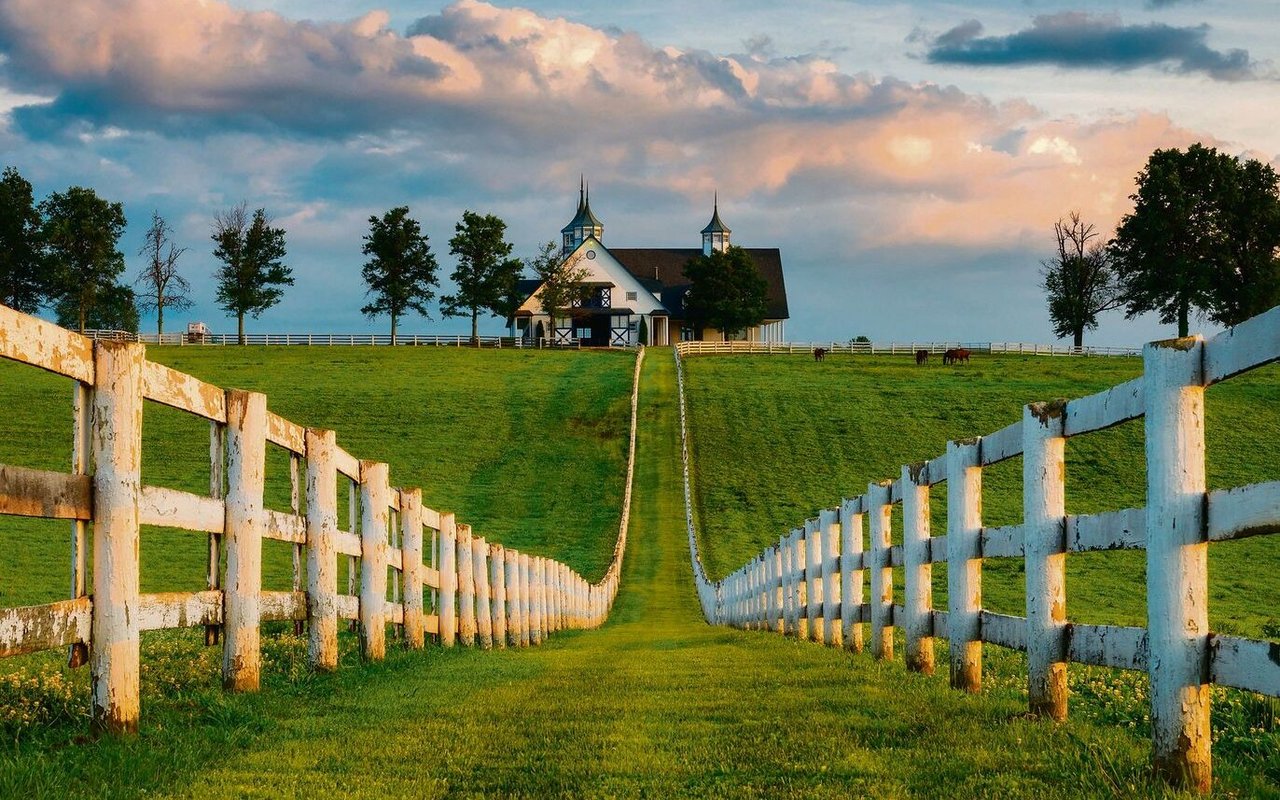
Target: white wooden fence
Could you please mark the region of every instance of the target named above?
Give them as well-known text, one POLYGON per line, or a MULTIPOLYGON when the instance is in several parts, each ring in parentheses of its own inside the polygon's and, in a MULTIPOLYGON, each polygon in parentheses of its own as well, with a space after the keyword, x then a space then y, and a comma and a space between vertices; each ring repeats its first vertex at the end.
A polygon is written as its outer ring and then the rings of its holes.
POLYGON ((964 342, 956 341, 936 342, 774 342, 734 341, 725 342, 709 341, 684 341, 675 345, 681 356, 736 354, 810 354, 818 347, 834 354, 867 355, 900 355, 913 356, 920 350, 925 350, 934 355, 941 355, 950 349, 961 348, 984 354, 1016 354, 1050 356, 1141 356, 1142 348, 1115 347, 1075 346, 1012 342, 964 342))
POLYGON ((310 665, 323 671, 337 668, 339 619, 358 620, 362 656, 375 661, 385 656, 386 625, 396 625, 409 647, 421 648, 429 634, 442 643, 501 647, 536 644, 558 629, 598 627, 607 617, 617 591, 627 536, 635 444, 637 390, 643 349, 636 360, 624 507, 612 561, 601 580, 593 584, 562 563, 490 543, 448 513, 425 507, 419 488, 391 488, 387 464, 359 460, 337 445, 333 431, 304 428, 269 411, 265 394, 222 389, 146 359, 144 344, 89 339, 0 305, 0 355, 74 380, 72 471, 68 474, 0 464, 0 514, 71 520, 72 532, 71 599, 46 605, 0 609, 0 658, 70 646, 73 666, 88 662, 92 675, 92 717, 94 729, 114 734, 138 729, 141 631, 205 626, 208 642, 223 634, 223 684, 230 691, 255 691, 260 685, 260 623, 279 619, 307 623, 310 665), (142 405, 147 399, 210 421, 211 488, 207 496, 141 484, 142 405), (139 592, 139 546, 141 525, 160 525, 208 535, 208 589, 202 592, 145 594, 139 592), (268 442, 289 452, 293 507, 288 513, 264 508, 265 453, 268 442), (262 590, 262 540, 288 541, 295 548, 292 592, 262 590), (346 529, 339 526, 338 491, 345 483, 350 499, 346 529), (338 559, 349 558, 348 592, 338 592, 338 559), (92 587, 85 566, 89 546, 93 553, 92 587))
MULTIPOLYGON (((245 345, 268 346, 389 346, 393 344, 390 334, 289 333, 246 333, 245 345)), ((195 336, 181 332, 160 334, 150 333, 137 333, 115 330, 86 330, 83 336, 94 341, 123 341, 176 346, 226 346, 239 344, 238 334, 206 334, 195 336)), ((398 334, 393 343, 398 346, 418 346, 504 348, 527 348, 540 346, 517 337, 485 335, 473 338, 468 335, 442 335, 398 334)))
POLYGON ((1207 387, 1280 358, 1280 306, 1205 341, 1198 337, 1150 343, 1143 349, 1144 375, 1086 398, 1026 405, 1022 420, 986 436, 949 442, 945 454, 901 468, 901 473, 807 520, 732 574, 712 582, 701 566, 690 495, 681 352, 676 349, 685 468, 686 520, 697 591, 708 622, 777 632, 857 651, 864 647, 864 624, 870 624, 870 650, 877 658, 893 658, 893 627, 902 630, 909 669, 933 672, 935 637, 949 640, 951 685, 968 693, 980 690, 983 644, 990 643, 1027 652, 1030 711, 1059 721, 1067 716, 1067 664, 1072 662, 1148 672, 1150 680, 1153 758, 1157 772, 1174 783, 1207 792, 1211 784, 1210 683, 1280 697, 1280 644, 1212 633, 1207 620, 1207 551, 1210 543, 1280 533, 1280 481, 1206 492, 1203 399, 1207 387), (1145 416, 1147 506, 1091 515, 1065 514, 1065 440, 1145 416), (1137 548, 1147 551, 1147 627, 1072 623, 1066 615, 1065 558, 1068 553, 1137 548), (1023 459, 1023 523, 1006 527, 985 527, 980 513, 983 468, 1017 456, 1023 459), (982 563, 994 557, 1025 561, 1025 617, 992 613, 981 606, 982 563), (930 486, 948 482, 945 534, 931 535, 929 510, 930 486), (947 610, 933 608, 930 570, 933 563, 947 563, 947 610), (890 546, 890 511, 902 504, 902 544, 890 546), (903 568, 903 605, 894 605, 893 568, 903 568))

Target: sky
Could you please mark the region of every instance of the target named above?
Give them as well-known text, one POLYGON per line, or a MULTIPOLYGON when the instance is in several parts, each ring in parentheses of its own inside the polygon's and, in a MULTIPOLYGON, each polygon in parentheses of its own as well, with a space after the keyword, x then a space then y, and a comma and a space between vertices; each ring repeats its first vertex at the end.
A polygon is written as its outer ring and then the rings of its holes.
MULTIPOLYGON (((715 195, 736 245, 781 248, 791 313, 785 334, 793 340, 1053 341, 1040 281, 1040 262, 1053 253, 1052 223, 1075 209, 1108 235, 1131 204, 1135 176, 1154 149, 1203 143, 1280 167, 1280 7, 1272 0, 1032 0, 941 2, 707 0, 504 4, 476 0, 370 3, 353 0, 0 0, 0 164, 17 167, 41 197, 80 184, 124 205, 129 225, 121 244, 133 279, 142 263, 137 253, 154 210, 174 225, 195 307, 166 317, 168 329, 199 319, 220 333, 236 325, 214 302, 211 226, 215 214, 241 202, 264 209, 285 229, 296 282, 280 304, 247 325, 256 332, 383 332, 390 321, 362 317, 361 244, 371 216, 405 204, 430 237, 446 294, 454 263, 447 244, 464 209, 505 219, 516 256, 530 256, 572 217, 584 174, 609 247, 697 247, 715 195)), ((1172 334, 1159 320, 1111 312, 1085 343, 1128 345, 1172 334)), ((402 333, 464 333, 468 319, 402 320, 402 333)))

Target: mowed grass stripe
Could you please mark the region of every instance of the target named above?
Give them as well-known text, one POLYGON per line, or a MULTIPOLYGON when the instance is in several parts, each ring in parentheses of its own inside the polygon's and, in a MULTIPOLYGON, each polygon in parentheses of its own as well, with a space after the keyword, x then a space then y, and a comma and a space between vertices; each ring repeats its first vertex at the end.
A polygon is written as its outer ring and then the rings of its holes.
POLYGON ((633 534, 615 615, 602 630, 555 637, 542 648, 517 652, 431 651, 424 657, 400 654, 385 666, 334 678, 321 701, 293 705, 244 747, 201 772, 198 783, 166 787, 173 797, 305 797, 328 791, 352 797, 434 796, 884 796, 995 795, 1017 797, 1108 796, 1119 787, 1144 788, 1145 744, 1119 732, 1037 724, 1020 719, 1021 704, 1013 697, 972 698, 950 692, 943 681, 906 674, 898 667, 774 637, 706 627, 697 615, 683 534, 673 369, 668 357, 645 364, 633 534))
MULTIPOLYGON (((693 357, 685 360, 695 471, 695 502, 704 562, 712 577, 727 574, 820 508, 865 492, 869 481, 900 477, 900 466, 944 454, 947 440, 991 433, 1019 419, 1025 402, 1085 396, 1142 374, 1140 358, 977 357, 970 365, 917 367, 909 357, 832 356, 819 365, 806 356, 693 357)), ((1206 400, 1209 486, 1217 489, 1280 478, 1280 368, 1268 367, 1209 389, 1206 400)), ((1280 636, 1280 632, 1280 537, 1262 537, 1210 546, 1210 621, 1216 632, 1280 636)), ((1090 513, 1141 506, 1145 503, 1145 465, 1141 419, 1106 431, 1067 441, 1067 513, 1090 513)), ((1145 625, 1145 553, 1130 551, 1071 555, 1068 559, 1067 607, 1070 620, 1094 623, 1145 625)), ((1021 457, 985 469, 983 497, 984 525, 1007 525, 1021 522, 1021 457)), ((1023 615, 1025 602, 1020 560, 987 560, 983 580, 984 605, 1000 612, 1023 615)), ((934 535, 945 533, 946 485, 933 489, 932 511, 934 535)), ((945 564, 934 569, 935 607, 946 608, 945 564)), ((901 542, 901 508, 893 516, 894 542, 901 542)), ((901 570, 895 580, 901 603, 901 570)))

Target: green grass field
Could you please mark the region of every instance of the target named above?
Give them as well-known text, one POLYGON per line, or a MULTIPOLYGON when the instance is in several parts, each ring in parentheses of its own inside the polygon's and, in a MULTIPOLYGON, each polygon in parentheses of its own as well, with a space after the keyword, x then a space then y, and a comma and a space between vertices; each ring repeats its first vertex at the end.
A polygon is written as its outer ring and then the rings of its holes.
MULTIPOLYGON (((917 366, 907 357, 831 357, 821 365, 802 355, 686 359, 693 452, 697 471, 695 497, 705 566, 713 577, 726 574, 821 508, 864 492, 869 481, 899 477, 901 466, 944 454, 946 441, 993 432, 1019 419, 1025 402, 1084 396, 1140 375, 1141 361, 1135 358, 976 357, 968 367, 917 366)), ((1270 367, 1211 388, 1206 399, 1209 486, 1215 489, 1280 478, 1280 370, 1270 367)), ((1210 622, 1220 632, 1280 636, 1280 537, 1259 537, 1210 547, 1210 622)), ((1141 419, 1108 430, 1067 441, 1067 513, 1090 513, 1144 505, 1145 477, 1141 419)), ((1068 616, 1082 622, 1142 625, 1145 621, 1145 555, 1139 551, 1071 555, 1068 559, 1068 616)), ((1021 522, 1021 457, 985 469, 983 497, 984 524, 1003 525, 1021 522)), ((983 604, 1000 612, 1022 615, 1024 607, 1020 561, 991 559, 984 564, 983 604)), ((946 485, 933 488, 932 525, 936 535, 945 531, 946 485)), ((945 565, 935 565, 935 607, 946 608, 945 565)), ((901 508, 894 510, 894 542, 901 542, 901 508)))
MULTIPOLYGON (((1088 700, 1064 726, 1027 719, 1017 657, 990 647, 988 689, 979 697, 950 691, 944 678, 909 674, 899 662, 885 663, 771 635, 707 627, 697 613, 683 525, 674 368, 669 350, 654 350, 644 366, 631 538, 618 600, 610 620, 601 630, 558 634, 541 648, 499 652, 393 649, 382 664, 359 664, 352 639, 343 636, 343 665, 335 674, 314 675, 305 668, 305 642, 274 627, 267 639, 264 689, 259 695, 225 695, 218 686, 218 650, 201 647, 198 632, 166 633, 145 638, 142 735, 131 740, 85 741, 86 676, 13 660, 4 666, 27 671, 0 679, 0 709, 47 715, 42 725, 0 724, 0 797, 357 798, 469 796, 764 797, 1175 797, 1149 777, 1142 721, 1129 728, 1128 708, 1088 700)), ((540 409, 541 399, 517 390, 518 376, 557 374, 545 389, 564 405, 607 410, 598 426, 500 426, 508 438, 477 443, 495 453, 577 454, 562 463, 580 464, 597 427, 619 431, 612 466, 621 459, 630 358, 599 354, 553 354, 562 361, 489 360, 490 352, 439 355, 458 360, 434 373, 435 392, 446 397, 468 396, 455 385, 482 380, 490 387, 512 385, 505 408, 474 413, 467 437, 483 436, 491 417, 545 420, 583 412, 540 409)), ((423 472, 458 486, 487 471, 465 467, 467 455, 420 455, 431 441, 465 449, 464 435, 439 429, 444 413, 419 419, 420 441, 380 455, 356 448, 353 421, 366 407, 359 391, 319 401, 315 387, 339 380, 298 353, 264 353, 282 412, 301 422, 334 426, 353 452, 387 459, 398 476, 419 458, 435 458, 423 472)), ((622 476, 606 469, 613 487, 589 489, 567 477, 542 482, 532 467, 517 480, 497 480, 475 500, 459 488, 456 508, 493 525, 533 498, 545 508, 571 506, 602 524, 560 540, 529 539, 532 549, 563 557, 589 575, 591 557, 601 567, 612 545, 622 476)), ((1216 763, 1222 796, 1278 796, 1273 775, 1241 755, 1228 753, 1216 763)), ((177 366, 226 385, 236 369, 211 361, 177 366)), ((738 468, 707 453, 697 478, 738 468)), ((746 554, 763 523, 734 535, 746 554)), ((788 417, 759 417, 759 425, 782 426, 788 417)), ((765 459, 758 469, 787 474, 765 459)))

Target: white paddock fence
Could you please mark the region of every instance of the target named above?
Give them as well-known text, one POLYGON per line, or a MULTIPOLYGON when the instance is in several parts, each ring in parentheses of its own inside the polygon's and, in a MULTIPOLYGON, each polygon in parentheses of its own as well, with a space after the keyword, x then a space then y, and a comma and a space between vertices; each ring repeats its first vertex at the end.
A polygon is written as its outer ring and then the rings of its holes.
POLYGON ((617 592, 627 537, 636 430, 636 396, 643 350, 636 361, 624 507, 612 560, 602 579, 592 584, 563 563, 490 543, 448 513, 425 507, 419 488, 391 488, 387 464, 359 460, 337 445, 334 432, 307 428, 269 412, 265 394, 216 387, 146 359, 144 344, 89 339, 0 305, 0 357, 72 378, 74 433, 70 474, 0 464, 0 514, 71 520, 71 599, 39 606, 0 609, 0 658, 70 646, 73 666, 88 662, 91 671, 93 728, 103 732, 126 733, 137 729, 140 710, 140 632, 148 630, 204 626, 210 644, 223 634, 223 686, 237 692, 259 688, 261 622, 292 620, 307 627, 309 662, 319 671, 337 668, 339 620, 357 620, 362 656, 375 661, 384 657, 387 625, 394 625, 410 648, 422 648, 428 634, 444 645, 534 646, 559 629, 596 627, 606 619, 617 592), (211 486, 208 496, 141 484, 142 408, 147 399, 210 421, 211 486), (139 546, 141 525, 165 526, 208 535, 208 590, 199 592, 142 594, 139 589, 139 546), (292 501, 289 513, 264 508, 265 453, 268 442, 289 452, 292 501), (295 550, 292 592, 262 590, 262 540, 290 542, 295 550), (339 526, 338 490, 345 485, 350 497, 346 530, 339 526), (349 558, 348 592, 338 592, 338 563, 349 558), (86 554, 93 552, 92 587, 88 585, 86 554))
POLYGON ((1021 421, 988 435, 948 443, 945 455, 903 467, 899 476, 869 485, 865 493, 824 510, 719 582, 710 580, 701 566, 689 482, 689 448, 680 350, 676 350, 685 472, 686 519, 695 580, 704 616, 713 624, 778 632, 857 651, 863 648, 865 623, 870 625, 870 650, 877 658, 893 658, 893 627, 904 633, 908 668, 932 673, 935 637, 949 641, 951 685, 968 693, 980 690, 983 644, 989 643, 1027 652, 1029 705, 1033 713, 1061 720, 1067 716, 1067 664, 1072 662, 1148 672, 1150 683, 1154 766, 1169 781, 1207 792, 1211 784, 1210 683, 1280 697, 1280 644, 1212 633, 1207 624, 1207 553, 1210 543, 1280 533, 1280 481, 1206 492, 1204 406, 1205 388, 1280 358, 1280 306, 1207 340, 1197 337, 1150 343, 1143 349, 1144 375, 1085 398, 1027 405, 1021 421), (1101 429, 1144 416, 1147 493, 1146 507, 1079 516, 1065 514, 1065 441, 1101 429), (1070 623, 1066 613, 1065 560, 1067 553, 1136 548, 1147 551, 1147 627, 1070 623), (984 527, 981 512, 982 468, 1020 455, 1023 460, 1023 523, 1006 527, 984 527), (989 558, 1017 558, 1025 561, 1026 617, 996 614, 981 606, 982 566, 989 558), (930 486, 948 482, 945 535, 930 534, 930 486), (947 610, 932 608, 931 566, 947 563, 947 610), (890 511, 902 504, 902 545, 890 545, 890 511), (893 571, 903 568, 903 606, 893 605, 893 571))
POLYGON ((868 355, 900 355, 913 356, 921 349, 940 356, 950 349, 963 348, 973 353, 1054 356, 1141 356, 1141 348, 1117 347, 1071 346, 1013 342, 962 342, 958 341, 938 342, 811 342, 685 341, 675 345, 681 356, 737 354, 811 354, 817 347, 833 354, 868 355))
MULTIPOLYGON (((472 347, 499 349, 504 348, 528 349, 553 346, 557 348, 580 347, 576 339, 573 344, 528 343, 519 337, 495 336, 444 335, 398 334, 394 339, 388 334, 288 333, 257 333, 245 335, 245 344, 257 346, 403 346, 472 347)), ((86 330, 83 336, 94 341, 123 341, 176 346, 239 346, 238 334, 214 334, 190 335, 183 333, 137 333, 115 330, 86 330)))

